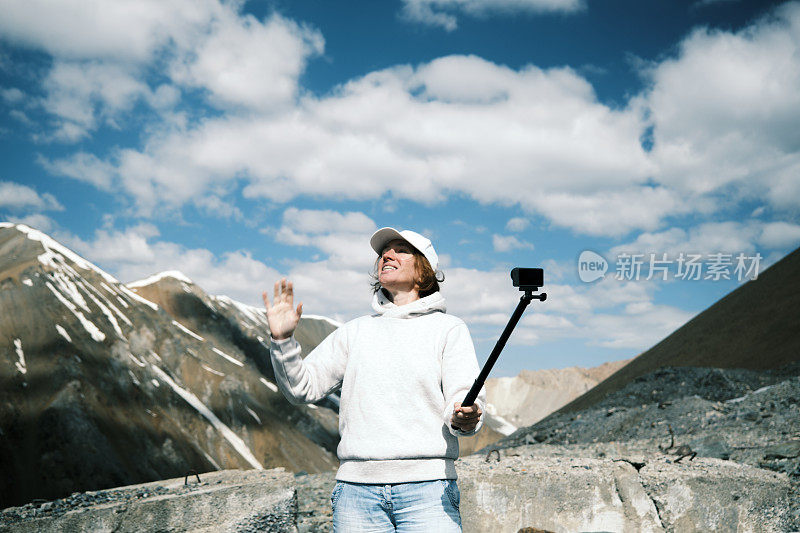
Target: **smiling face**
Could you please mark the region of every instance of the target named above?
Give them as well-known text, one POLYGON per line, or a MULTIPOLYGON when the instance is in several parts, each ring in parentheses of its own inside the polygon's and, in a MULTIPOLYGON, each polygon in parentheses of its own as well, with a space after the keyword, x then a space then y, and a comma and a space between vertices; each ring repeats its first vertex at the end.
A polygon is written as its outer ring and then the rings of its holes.
POLYGON ((395 239, 386 244, 380 257, 378 267, 378 278, 382 287, 394 295, 399 292, 411 292, 416 290, 417 278, 416 263, 412 246, 402 239, 395 239))

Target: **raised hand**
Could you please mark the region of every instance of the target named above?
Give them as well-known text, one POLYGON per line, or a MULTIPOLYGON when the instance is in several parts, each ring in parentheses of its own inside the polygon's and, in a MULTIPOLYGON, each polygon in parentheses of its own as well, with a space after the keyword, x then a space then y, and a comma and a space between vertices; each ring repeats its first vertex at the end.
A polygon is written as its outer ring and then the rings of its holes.
POLYGON ((272 338, 277 340, 289 338, 293 333, 297 326, 302 312, 302 302, 298 304, 295 310, 293 300, 293 287, 291 282, 287 282, 286 278, 283 278, 274 284, 274 297, 271 305, 266 291, 262 292, 262 296, 266 307, 268 323, 272 338))

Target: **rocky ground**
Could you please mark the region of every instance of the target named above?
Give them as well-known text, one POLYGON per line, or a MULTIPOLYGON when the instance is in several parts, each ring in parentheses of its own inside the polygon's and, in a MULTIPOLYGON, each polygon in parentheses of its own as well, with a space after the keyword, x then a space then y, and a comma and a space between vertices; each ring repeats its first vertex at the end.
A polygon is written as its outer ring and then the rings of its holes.
MULTIPOLYGON (((188 477, 188 485, 175 487, 154 483, 136 487, 75 493, 68 497, 52 501, 43 501, 39 500, 17 507, 9 508, 0 512, 0 530, 40 518, 56 518, 62 516, 68 512, 106 504, 124 504, 159 496, 189 494, 206 488, 210 483, 218 483, 216 475, 202 474, 202 482, 198 484, 194 475, 188 477)), ((332 527, 330 498, 335 482, 335 470, 326 473, 308 474, 302 471, 293 475, 297 492, 297 519, 298 533, 331 533, 332 527)))
MULTIPOLYGON (((621 390, 610 395, 594 408, 580 412, 556 414, 535 425, 521 429, 497 444, 459 461, 459 472, 468 477, 478 475, 481 468, 501 468, 493 464, 500 459, 503 467, 513 467, 521 471, 544 459, 569 460, 579 458, 627 462, 639 470, 646 464, 650 470, 658 470, 677 463, 682 454, 697 452, 697 457, 685 456, 678 464, 687 464, 703 472, 716 470, 720 464, 729 470, 746 469, 745 465, 789 475, 797 504, 786 512, 784 523, 792 530, 800 530, 800 401, 800 363, 777 370, 762 372, 742 370, 693 368, 665 368, 637 379, 621 390), (490 453, 491 462, 483 467, 483 459, 490 453)), ((296 475, 300 531, 330 531, 330 494, 335 483, 334 474, 296 475)))
POLYGON ((297 513, 293 475, 279 468, 267 470, 223 470, 106 490, 75 493, 69 497, 47 502, 38 501, 0 511, 0 531, 20 533, 46 533, 68 531, 112 531, 116 532, 163 531, 206 533, 221 531, 253 532, 260 531, 293 532, 297 513))
POLYGON ((572 453, 601 457, 616 453, 637 453, 643 456, 671 455, 678 459, 677 450, 683 446, 682 453, 697 452, 698 456, 725 459, 786 473, 796 478, 800 477, 800 417, 797 413, 800 402, 800 365, 796 364, 779 370, 763 372, 694 368, 665 368, 639 378, 623 389, 610 395, 593 408, 575 413, 557 413, 533 426, 522 428, 496 445, 499 449, 523 445, 537 445, 564 453, 572 453))
POLYGON ((331 496, 335 483, 335 470, 327 473, 309 474, 302 472, 295 474, 295 479, 298 502, 298 517, 297 524, 299 533, 329 533, 333 531, 332 524, 331 496))

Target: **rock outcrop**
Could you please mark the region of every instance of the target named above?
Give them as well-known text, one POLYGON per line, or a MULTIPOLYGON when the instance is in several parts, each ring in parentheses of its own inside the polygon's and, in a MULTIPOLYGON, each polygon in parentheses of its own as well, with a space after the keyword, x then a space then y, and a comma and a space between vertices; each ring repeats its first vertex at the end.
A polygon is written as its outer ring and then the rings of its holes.
MULTIPOLYGON (((461 495, 460 506, 464 533, 536 531, 569 532, 678 532, 682 531, 753 532, 795 531, 800 523, 797 489, 785 475, 718 459, 701 459, 681 464, 664 457, 642 460, 628 457, 598 459, 548 455, 529 445, 493 453, 488 459, 476 454, 456 461, 461 495)), ((184 478, 105 491, 77 494, 60 501, 25 505, 0 512, 0 529, 11 532, 100 531, 252 531, 320 533, 332 532, 330 502, 334 481, 332 473, 291 476, 280 469, 265 471, 227 471, 204 474, 199 484, 191 476, 186 486, 184 478)))
POLYGON ((770 532, 791 531, 798 527, 797 504, 798 493, 786 475, 716 459, 701 459, 685 464, 659 458, 642 463, 629 459, 594 459, 579 457, 539 456, 535 448, 505 449, 498 459, 494 453, 489 461, 476 455, 460 459, 458 467, 462 517, 465 532, 515 533, 525 527, 557 532, 602 531, 626 532, 693 531, 737 531, 770 532))
POLYGON ((38 505, 31 504, 18 508, 7 509, 0 514, 0 530, 17 533, 61 533, 66 531, 119 532, 165 531, 206 533, 229 532, 296 532, 297 504, 293 476, 282 469, 241 471, 233 470, 206 473, 202 477, 192 476, 81 494, 77 493, 65 499, 38 505))

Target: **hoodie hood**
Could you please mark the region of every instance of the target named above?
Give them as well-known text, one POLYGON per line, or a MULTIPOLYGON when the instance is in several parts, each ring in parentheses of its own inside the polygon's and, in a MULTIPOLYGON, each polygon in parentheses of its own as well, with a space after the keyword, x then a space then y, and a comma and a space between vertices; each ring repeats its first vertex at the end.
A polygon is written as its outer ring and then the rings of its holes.
POLYGON ((435 312, 439 312, 446 313, 446 302, 444 297, 438 291, 432 294, 414 301, 406 305, 398 306, 388 300, 381 289, 373 296, 372 307, 379 315, 389 318, 411 318, 435 312))

